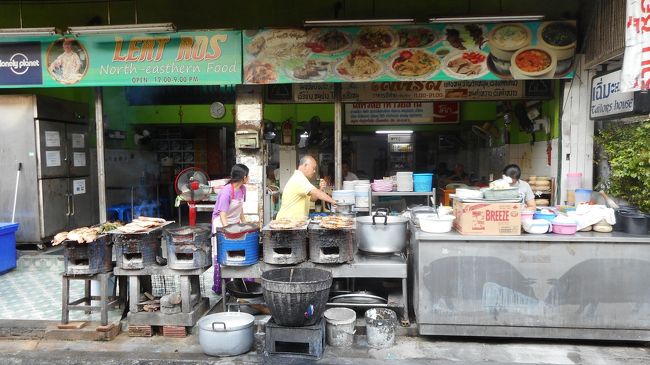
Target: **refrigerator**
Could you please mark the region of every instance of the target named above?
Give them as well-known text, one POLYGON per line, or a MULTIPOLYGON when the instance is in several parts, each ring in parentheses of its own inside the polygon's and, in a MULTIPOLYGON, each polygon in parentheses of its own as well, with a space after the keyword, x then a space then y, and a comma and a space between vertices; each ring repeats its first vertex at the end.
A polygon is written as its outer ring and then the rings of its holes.
POLYGON ((93 202, 91 196, 88 137, 89 127, 89 105, 37 95, 0 95, 0 183, 2 190, 0 197, 0 221, 10 221, 14 199, 18 164, 23 163, 17 190, 17 200, 15 218, 20 227, 16 235, 16 242, 35 243, 43 242, 59 232, 93 224, 94 220, 93 202))
POLYGON ((388 146, 388 171, 390 174, 394 174, 399 171, 414 171, 415 165, 415 142, 413 134, 387 134, 388 146))

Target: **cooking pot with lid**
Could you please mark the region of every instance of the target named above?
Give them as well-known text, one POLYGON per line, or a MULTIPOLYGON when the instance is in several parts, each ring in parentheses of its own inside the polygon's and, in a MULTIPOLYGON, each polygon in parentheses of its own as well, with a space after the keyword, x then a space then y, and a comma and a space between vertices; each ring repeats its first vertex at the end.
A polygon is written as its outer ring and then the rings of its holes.
POLYGON ((389 216, 387 209, 380 208, 371 216, 357 217, 356 224, 356 235, 357 245, 359 250, 371 253, 391 253, 403 251, 406 246, 408 237, 407 232, 407 226, 408 218, 389 216))

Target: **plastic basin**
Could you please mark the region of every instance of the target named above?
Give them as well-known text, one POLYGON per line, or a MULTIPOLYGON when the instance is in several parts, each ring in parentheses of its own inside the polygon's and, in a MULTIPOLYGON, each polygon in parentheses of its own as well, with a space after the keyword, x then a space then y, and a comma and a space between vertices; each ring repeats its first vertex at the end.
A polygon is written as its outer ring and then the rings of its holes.
POLYGON ((553 233, 567 235, 571 235, 576 233, 577 229, 577 225, 575 224, 558 224, 556 223, 552 225, 552 229, 553 233))

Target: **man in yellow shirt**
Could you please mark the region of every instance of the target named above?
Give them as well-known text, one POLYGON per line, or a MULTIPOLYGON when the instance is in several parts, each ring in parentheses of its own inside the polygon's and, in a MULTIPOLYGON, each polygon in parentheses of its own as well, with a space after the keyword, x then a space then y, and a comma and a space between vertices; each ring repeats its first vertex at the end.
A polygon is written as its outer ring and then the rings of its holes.
POLYGON ((321 190, 326 185, 325 181, 321 179, 320 184, 320 190, 310 183, 309 179, 313 178, 316 172, 317 164, 316 160, 310 156, 304 156, 300 161, 298 168, 287 182, 283 190, 281 206, 276 218, 289 218, 306 219, 309 213, 310 201, 322 200, 333 204, 337 203, 332 198, 321 190))

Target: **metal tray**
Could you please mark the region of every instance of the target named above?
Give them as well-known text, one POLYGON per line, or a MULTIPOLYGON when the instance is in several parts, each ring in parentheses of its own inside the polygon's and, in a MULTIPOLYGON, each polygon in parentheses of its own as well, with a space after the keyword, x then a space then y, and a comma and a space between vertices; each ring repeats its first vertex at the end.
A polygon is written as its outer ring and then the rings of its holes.
POLYGON ((385 298, 366 292, 353 292, 353 293, 338 295, 331 298, 329 302, 336 303, 364 304, 385 304, 388 302, 385 298))

